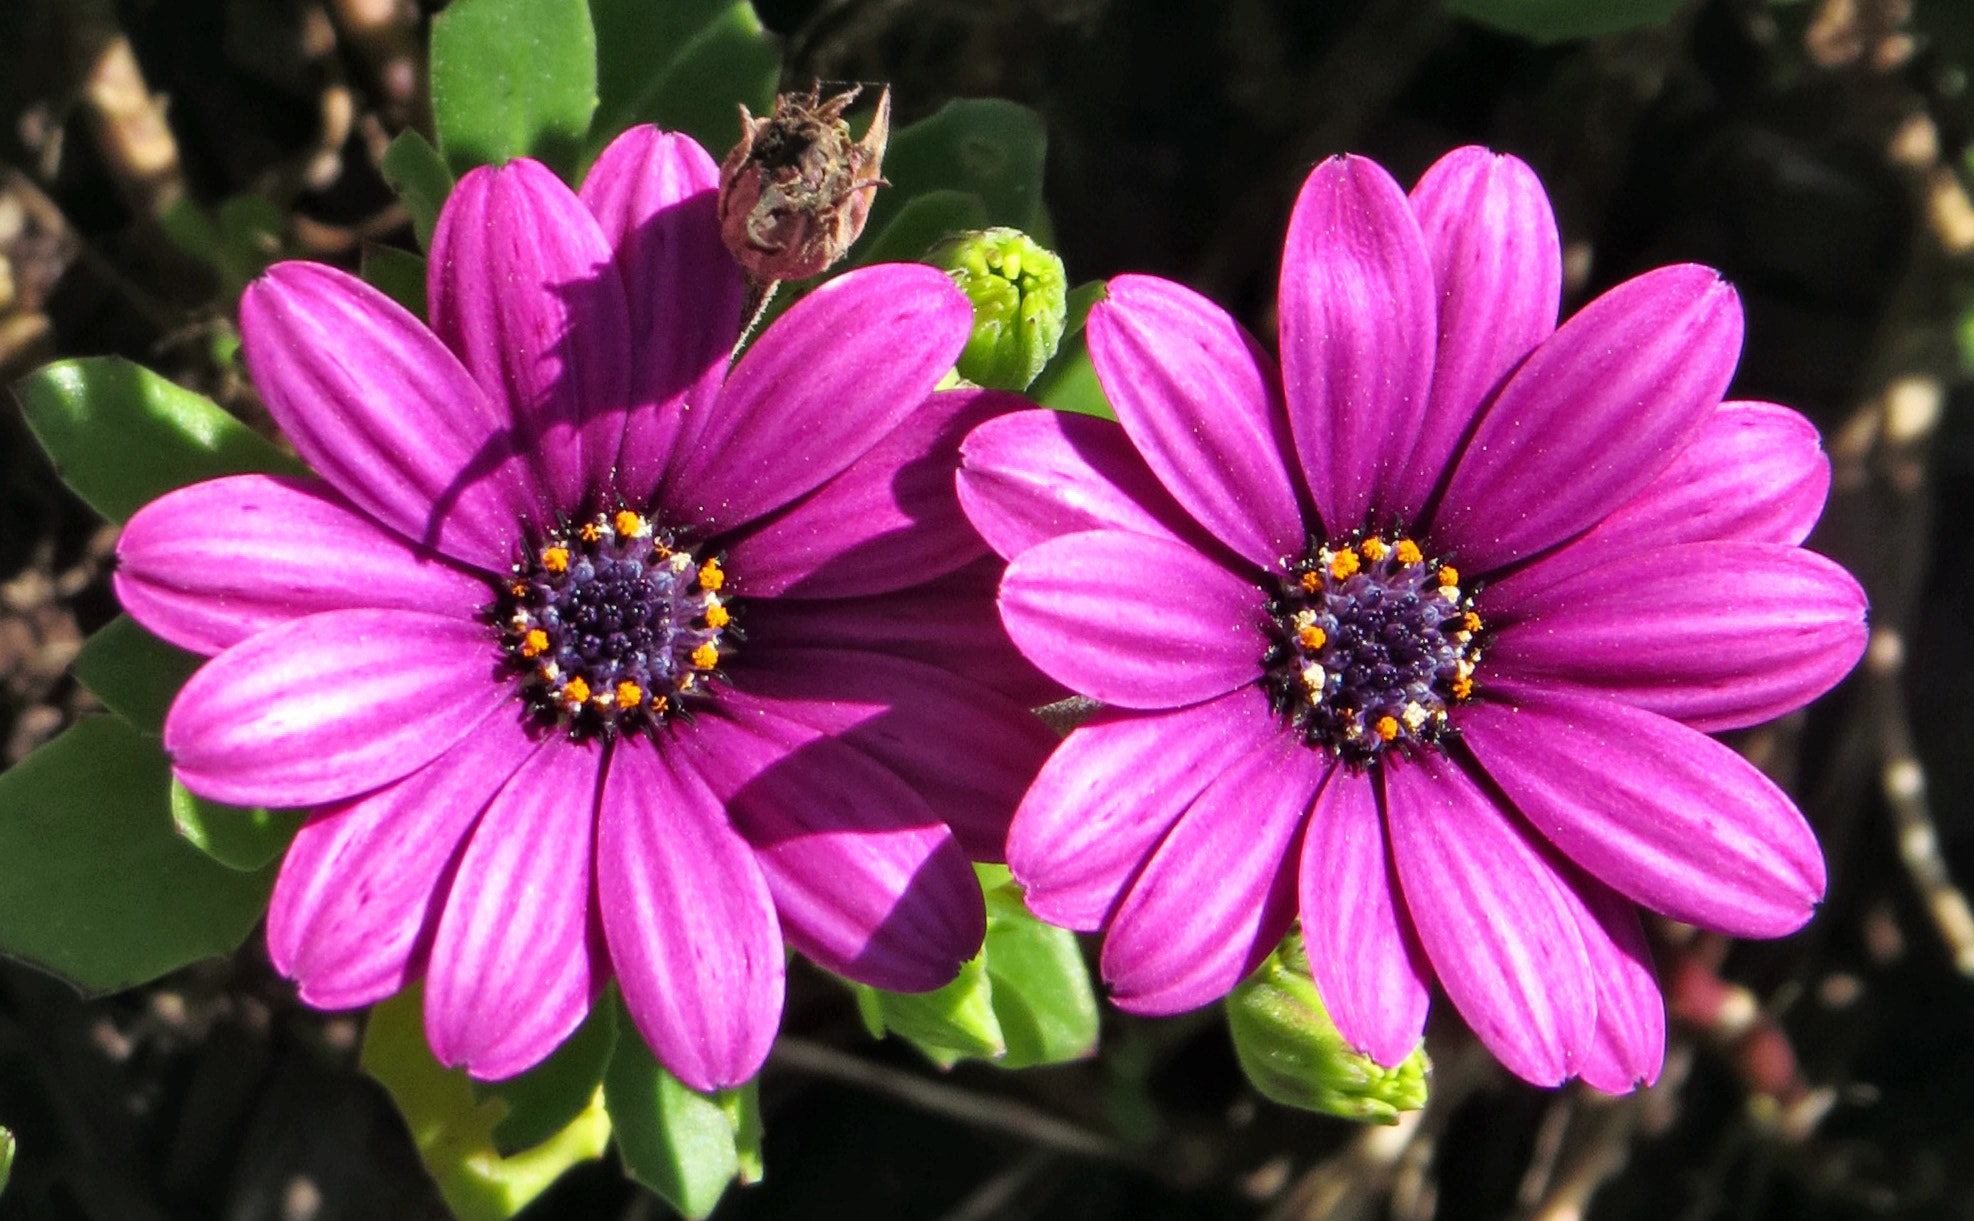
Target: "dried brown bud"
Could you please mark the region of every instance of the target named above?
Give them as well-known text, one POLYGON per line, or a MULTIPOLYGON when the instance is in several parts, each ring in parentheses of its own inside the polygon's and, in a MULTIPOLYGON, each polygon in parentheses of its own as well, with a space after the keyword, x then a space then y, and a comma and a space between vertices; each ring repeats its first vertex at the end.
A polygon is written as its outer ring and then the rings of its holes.
POLYGON ((881 163, 887 142, 890 104, 888 88, 881 94, 870 127, 861 140, 853 142, 842 112, 857 98, 859 87, 822 101, 818 92, 779 95, 771 116, 755 118, 741 105, 742 136, 722 164, 718 209, 723 238, 730 251, 757 285, 816 275, 840 259, 863 230, 880 177, 881 163))

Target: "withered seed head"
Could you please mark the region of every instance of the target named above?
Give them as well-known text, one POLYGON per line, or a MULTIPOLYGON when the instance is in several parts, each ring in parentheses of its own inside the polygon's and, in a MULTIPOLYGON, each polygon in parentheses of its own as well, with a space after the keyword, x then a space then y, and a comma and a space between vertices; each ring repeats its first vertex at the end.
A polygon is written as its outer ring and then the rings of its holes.
POLYGON ((756 284, 815 276, 839 260, 863 231, 876 188, 881 184, 881 163, 888 139, 889 90, 882 91, 870 127, 861 140, 852 142, 843 111, 860 95, 860 86, 821 101, 818 86, 805 94, 780 94, 769 117, 755 118, 741 105, 741 138, 722 163, 718 211, 724 243, 756 284))

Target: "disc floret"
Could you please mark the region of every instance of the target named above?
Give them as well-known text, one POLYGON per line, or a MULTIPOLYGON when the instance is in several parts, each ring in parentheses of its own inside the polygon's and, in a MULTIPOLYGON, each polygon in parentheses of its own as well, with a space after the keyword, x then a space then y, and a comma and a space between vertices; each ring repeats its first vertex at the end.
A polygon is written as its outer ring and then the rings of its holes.
POLYGON ((513 569, 512 578, 488 612, 501 631, 503 662, 535 720, 580 740, 651 730, 685 710, 687 701, 702 694, 739 637, 723 590, 727 578, 718 556, 699 558, 674 534, 636 512, 622 508, 555 531, 513 569))
POLYGON ((1416 541, 1402 535, 1357 533, 1338 540, 1312 540, 1301 556, 1285 562, 1269 607, 1271 647, 1264 658, 1264 682, 1274 708, 1314 748, 1325 749, 1360 770, 1394 750, 1407 756, 1438 747, 1451 731, 1449 708, 1472 698, 1483 630, 1471 587, 1463 586, 1457 568, 1427 554, 1416 541))

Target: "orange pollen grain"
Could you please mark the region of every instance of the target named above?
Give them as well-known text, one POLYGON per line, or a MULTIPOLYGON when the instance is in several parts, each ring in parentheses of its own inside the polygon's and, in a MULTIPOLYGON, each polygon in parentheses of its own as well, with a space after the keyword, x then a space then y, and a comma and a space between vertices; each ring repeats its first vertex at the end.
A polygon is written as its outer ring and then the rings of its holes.
POLYGON ((614 515, 612 524, 616 532, 621 535, 634 536, 640 533, 644 524, 642 518, 636 513, 626 510, 621 510, 614 515))
POLYGON ((708 641, 694 649, 691 655, 692 664, 700 669, 711 669, 717 664, 719 657, 717 647, 708 641))
POLYGON ((524 597, 528 591, 528 586, 526 582, 516 580, 509 585, 509 591, 512 596, 518 599, 524 597))
POLYGON ((709 559, 700 568, 698 574, 698 580, 701 587, 709 591, 718 591, 724 585, 724 574, 717 560, 709 559))
POLYGON ((582 677, 574 677, 562 688, 562 696, 565 702, 571 705, 580 705, 588 701, 591 694, 589 686, 582 677))
POLYGON ((528 630, 522 641, 521 650, 522 655, 527 658, 533 658, 539 656, 546 651, 549 645, 549 639, 546 632, 541 629, 537 628, 528 630))
POLYGON ((1323 628, 1311 625, 1300 629, 1298 633, 1298 639, 1305 648, 1311 650, 1318 650, 1324 647, 1327 641, 1327 634, 1323 628))
POLYGON ((1409 539, 1402 539, 1396 545, 1395 552, 1400 563, 1408 566, 1420 564, 1423 560, 1423 553, 1416 543, 1409 539))
POLYGON ((1330 562, 1329 569, 1332 579, 1343 580, 1357 573, 1362 565, 1360 559, 1355 549, 1345 548, 1334 555, 1330 562))
POLYGON ((1400 728, 1397 718, 1387 715, 1379 718, 1375 725, 1376 732, 1382 740, 1388 742, 1392 741, 1398 736, 1400 728))
POLYGON ((1359 547, 1365 558, 1375 562, 1383 560, 1389 550, 1382 540, 1375 537, 1371 537, 1363 540, 1359 547))
POLYGON ((1320 589, 1322 582, 1320 574, 1314 571, 1304 573, 1300 579, 1300 586, 1305 593, 1315 593, 1320 589))
POLYGON ((1458 570, 1449 564, 1438 568, 1437 577, 1439 584, 1443 587, 1457 586, 1460 578, 1458 570))
POLYGON ((1451 691, 1456 701, 1464 701, 1471 697, 1473 690, 1473 681, 1469 678, 1461 677, 1453 680, 1451 687, 1451 691))
POLYGON ((566 572, 569 566, 570 558, 570 553, 567 548, 559 545, 545 548, 541 556, 543 567, 549 571, 558 574, 566 572))
POLYGON ((661 714, 665 712, 669 706, 669 701, 668 697, 662 695, 658 695, 653 698, 651 707, 653 712, 661 714))
POLYGON ((623 681, 618 684, 615 690, 615 700, 619 709, 626 710, 634 708, 641 702, 644 692, 638 684, 628 681, 623 681))
POLYGON ((601 528, 594 522, 585 522, 579 532, 582 539, 587 542, 595 542, 601 537, 601 528))
POLYGON ((705 622, 709 628, 717 629, 725 627, 730 621, 730 613, 722 606, 716 603, 708 606, 705 612, 705 622))
POLYGON ((1481 630, 1482 624, 1480 617, 1476 613, 1469 611, 1462 616, 1462 628, 1469 633, 1476 633, 1481 630))

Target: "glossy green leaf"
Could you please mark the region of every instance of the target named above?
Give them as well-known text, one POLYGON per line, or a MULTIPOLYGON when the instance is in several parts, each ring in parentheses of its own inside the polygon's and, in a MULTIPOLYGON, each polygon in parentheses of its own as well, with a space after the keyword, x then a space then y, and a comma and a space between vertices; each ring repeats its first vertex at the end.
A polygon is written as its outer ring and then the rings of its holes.
POLYGON ((302 464, 259 436, 208 399, 122 358, 100 357, 57 361, 14 384, 29 426, 68 486, 97 512, 120 523, 149 501, 174 488, 220 476, 255 471, 305 474, 302 464))
POLYGON ((1062 340, 1055 359, 1046 367, 1029 390, 1029 396, 1042 406, 1115 420, 1116 416, 1094 371, 1083 334, 1079 331, 1062 340))
POLYGON ((472 1082, 477 1097, 483 1101, 496 1097, 508 1108, 491 1133, 496 1148, 505 1157, 540 1144, 571 1123, 594 1103, 616 1039, 616 1006, 599 1001, 579 1029, 539 1065, 516 1077, 493 1083, 472 1082))
POLYGON ((439 148, 455 176, 482 164, 499 164, 523 155, 541 160, 566 177, 574 168, 597 101, 596 41, 586 0, 455 0, 433 19, 430 50, 431 94, 439 148))
POLYGON ((279 208, 265 196, 245 193, 228 199, 209 212, 187 196, 172 203, 159 215, 159 224, 168 239, 183 252, 208 266, 218 278, 226 296, 236 298, 245 285, 281 255, 284 218, 279 208))
POLYGON ((881 233, 912 199, 934 190, 955 190, 977 194, 986 209, 985 225, 1035 229, 1041 202, 1046 139, 1041 117, 1028 108, 1001 99, 964 99, 951 101, 930 117, 893 132, 882 170, 891 187, 877 192, 867 227, 881 233))
POLYGON ((232 952, 264 914, 274 872, 240 873, 211 861, 175 833, 167 806, 170 776, 160 743, 118 718, 100 716, 84 719, 0 777, 0 951, 66 978, 88 993, 105 993, 139 984, 200 959, 232 952))
POLYGON ((1085 1058, 1095 1051, 1099 1032, 1099 1007, 1080 945, 1072 932, 1045 924, 1029 913, 1012 879, 986 886, 988 925, 984 952, 994 1012, 1007 1050, 997 1063, 1006 1068, 1021 1068, 1085 1058))
MULTIPOLYGON (((604 1077, 604 1095, 626 1171, 689 1219, 710 1215, 727 1187, 744 1168, 738 1130, 749 1125, 745 1103, 727 1096, 754 1089, 753 1084, 714 1098, 692 1091, 658 1063, 618 999, 616 1044, 604 1077)), ((758 1117, 751 1121, 749 1158, 758 1167, 758 1117)))
POLYGON ((850 266, 889 262, 918 260, 943 239, 955 233, 987 227, 987 207, 976 193, 957 190, 933 190, 914 197, 903 205, 885 228, 853 249, 850 266))
POLYGON ((420 249, 429 249, 439 213, 455 182, 454 175, 439 152, 418 131, 407 129, 394 138, 380 160, 380 170, 386 181, 398 195, 410 216, 420 249))
POLYGON ((747 0, 592 0, 598 43, 598 112, 589 140, 591 157, 627 127, 646 121, 689 134, 719 160, 740 136, 736 105, 745 104, 757 115, 771 108, 781 67, 781 52, 747 0))
POLYGON ((956 980, 929 993, 892 993, 856 983, 851 985, 867 1029, 875 1038, 891 1033, 905 1039, 942 1067, 950 1067, 963 1058, 996 1060, 1007 1050, 993 1002, 992 986, 984 959, 978 955, 963 966, 956 980))
POLYGON ((174 779, 170 785, 169 804, 175 829, 188 842, 220 864, 241 872, 254 872, 280 859, 301 827, 305 817, 302 811, 237 808, 212 802, 192 794, 174 779))
POLYGON ((542 1143, 510 1157, 499 1154, 493 1132, 507 1113, 508 1104, 497 1096, 481 1101, 464 1071, 445 1068, 431 1054, 422 1028, 422 988, 415 984, 371 1009, 361 1050, 360 1066, 385 1087, 400 1111, 422 1159, 458 1221, 502 1221, 516 1214, 572 1165, 600 1157, 609 1139, 609 1119, 595 1090, 589 1106, 542 1143))
POLYGON ((165 717, 177 692, 205 659, 159 640, 127 615, 121 614, 86 640, 71 666, 76 678, 111 711, 153 736, 161 732, 165 717))
POLYGON ((384 292, 416 317, 424 320, 426 313, 426 259, 395 248, 371 245, 364 248, 360 268, 361 279, 384 292))
POLYGON ((1447 0, 1447 11, 1499 30, 1544 43, 1601 36, 1664 23, 1687 4, 1688 0, 1447 0))
POLYGON ((11 1131, 0 1126, 0 1193, 3 1193, 10 1179, 17 1146, 16 1139, 11 1131))

